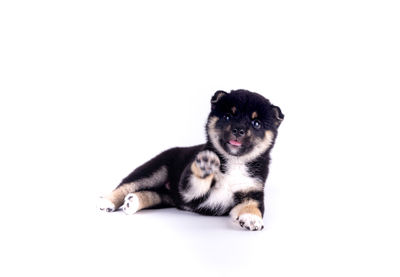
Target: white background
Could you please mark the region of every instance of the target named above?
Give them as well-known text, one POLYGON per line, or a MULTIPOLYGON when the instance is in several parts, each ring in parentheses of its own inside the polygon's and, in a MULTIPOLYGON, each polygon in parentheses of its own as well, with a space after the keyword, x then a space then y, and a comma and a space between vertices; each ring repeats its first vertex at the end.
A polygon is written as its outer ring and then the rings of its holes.
POLYGON ((400 244, 399 210, 399 144, 400 10, 397 1, 97 1, 0 1, 0 118, 1 276, 188 276, 327 276, 399 276, 400 244), (209 109, 209 101, 214 91, 243 88, 259 92, 281 108, 285 115, 272 156, 271 172, 266 187, 265 229, 261 232, 247 232, 234 228, 226 217, 205 217, 172 209, 143 211, 128 217, 121 213, 101 214, 95 208, 97 197, 112 190, 132 169, 161 151, 174 146, 187 146, 205 142, 204 125, 209 109))

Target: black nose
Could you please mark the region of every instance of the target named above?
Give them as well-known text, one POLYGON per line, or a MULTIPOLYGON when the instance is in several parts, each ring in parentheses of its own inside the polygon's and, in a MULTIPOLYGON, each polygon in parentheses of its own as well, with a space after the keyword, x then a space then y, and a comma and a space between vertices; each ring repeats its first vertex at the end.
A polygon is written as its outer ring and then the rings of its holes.
POLYGON ((236 129, 235 127, 232 131, 233 135, 237 136, 235 137, 240 137, 244 136, 245 132, 244 128, 238 127, 236 129))

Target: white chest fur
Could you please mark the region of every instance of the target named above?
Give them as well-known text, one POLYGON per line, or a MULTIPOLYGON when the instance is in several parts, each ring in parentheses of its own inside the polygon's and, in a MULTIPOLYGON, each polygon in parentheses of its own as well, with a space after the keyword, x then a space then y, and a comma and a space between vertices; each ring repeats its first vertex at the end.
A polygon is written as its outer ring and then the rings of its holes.
POLYGON ((234 199, 233 200, 234 193, 241 191, 258 190, 262 189, 262 183, 256 179, 249 176, 246 165, 242 162, 235 158, 227 161, 226 168, 227 169, 225 173, 219 173, 216 177, 216 182, 210 193, 210 195, 208 199, 199 206, 202 207, 208 207, 217 210, 221 211, 221 213, 227 212, 227 208, 232 206, 234 199))

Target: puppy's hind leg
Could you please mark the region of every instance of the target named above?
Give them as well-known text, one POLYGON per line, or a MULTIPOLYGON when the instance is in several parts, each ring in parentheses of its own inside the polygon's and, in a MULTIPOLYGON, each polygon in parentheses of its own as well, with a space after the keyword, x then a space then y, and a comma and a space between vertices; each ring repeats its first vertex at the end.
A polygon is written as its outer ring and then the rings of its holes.
POLYGON ((100 199, 100 210, 104 210, 110 212, 118 209, 124 202, 125 197, 129 194, 143 190, 156 188, 165 185, 167 182, 168 171, 166 166, 162 166, 151 174, 145 177, 140 178, 140 177, 130 179, 126 178, 119 186, 106 196, 100 199))
POLYGON ((122 210, 127 214, 133 214, 140 210, 154 207, 162 205, 165 206, 172 206, 172 200, 169 195, 160 192, 154 191, 141 191, 134 193, 129 193, 125 198, 124 205, 123 203, 122 210))
POLYGON ((104 197, 100 198, 99 206, 100 210, 111 212, 117 210, 124 202, 125 197, 130 193, 146 190, 156 190, 164 186, 168 181, 168 168, 167 163, 170 155, 170 151, 166 151, 136 169, 121 182, 111 193, 104 197))

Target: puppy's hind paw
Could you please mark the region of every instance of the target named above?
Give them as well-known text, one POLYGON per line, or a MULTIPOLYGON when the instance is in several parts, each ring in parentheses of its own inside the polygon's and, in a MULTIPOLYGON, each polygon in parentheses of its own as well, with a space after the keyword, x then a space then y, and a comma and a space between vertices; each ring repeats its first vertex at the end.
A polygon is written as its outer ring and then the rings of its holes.
POLYGON ((139 203, 140 205, 139 199, 135 193, 128 193, 130 194, 126 195, 122 209, 123 210, 125 214, 130 215, 136 213, 139 209, 139 203))
POLYGON ((98 209, 100 209, 102 211, 111 212, 115 211, 115 206, 109 199, 102 197, 100 197, 97 204, 98 209))

